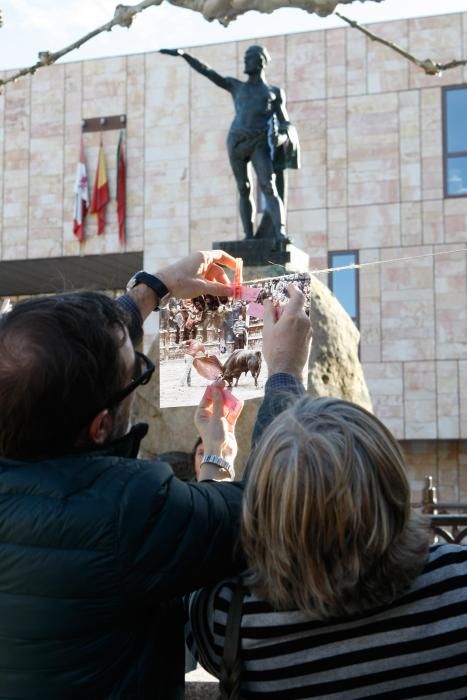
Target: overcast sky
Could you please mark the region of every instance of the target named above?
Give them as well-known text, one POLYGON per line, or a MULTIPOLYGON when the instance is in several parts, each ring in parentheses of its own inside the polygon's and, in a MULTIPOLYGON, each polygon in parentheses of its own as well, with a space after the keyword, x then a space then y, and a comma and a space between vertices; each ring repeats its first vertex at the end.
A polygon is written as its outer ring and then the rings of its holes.
MULTIPOLYGON (((94 39, 80 49, 71 53, 64 60, 74 61, 91 58, 152 51, 164 47, 186 47, 280 34, 326 28, 343 25, 342 21, 334 17, 323 19, 300 10, 284 9, 268 15, 250 12, 235 21, 226 29, 217 22, 208 23, 199 13, 178 8, 164 1, 160 6, 150 8, 138 15, 130 29, 117 28, 94 39)), ((38 52, 42 50, 57 51, 112 18, 118 0, 0 0, 0 6, 3 11, 3 26, 0 30, 0 70, 27 66, 36 62, 38 52)), ((368 1, 351 5, 340 5, 337 9, 347 16, 360 22, 385 21, 398 18, 467 11, 467 0, 385 0, 380 3, 368 1)), ((129 0, 128 4, 136 4, 137 0, 129 0)))

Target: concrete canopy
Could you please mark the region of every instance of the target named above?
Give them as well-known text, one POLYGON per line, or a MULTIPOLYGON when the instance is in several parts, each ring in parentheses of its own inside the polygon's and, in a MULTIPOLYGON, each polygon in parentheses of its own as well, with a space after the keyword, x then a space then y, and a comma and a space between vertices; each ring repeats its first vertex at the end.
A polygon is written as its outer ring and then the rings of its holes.
POLYGON ((0 297, 12 297, 35 294, 57 293, 82 289, 115 290, 124 289, 128 280, 135 271, 142 268, 143 256, 139 251, 130 253, 63 257, 59 258, 16 260, 0 261, 0 297))

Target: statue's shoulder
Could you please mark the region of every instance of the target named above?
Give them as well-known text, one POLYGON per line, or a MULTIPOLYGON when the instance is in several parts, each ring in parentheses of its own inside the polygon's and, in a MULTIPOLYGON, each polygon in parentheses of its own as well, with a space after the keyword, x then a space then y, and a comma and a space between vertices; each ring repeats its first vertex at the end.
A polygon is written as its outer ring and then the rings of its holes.
POLYGON ((237 89, 241 87, 245 84, 245 81, 243 81, 239 79, 232 76, 226 76, 225 79, 232 87, 233 88, 237 89))

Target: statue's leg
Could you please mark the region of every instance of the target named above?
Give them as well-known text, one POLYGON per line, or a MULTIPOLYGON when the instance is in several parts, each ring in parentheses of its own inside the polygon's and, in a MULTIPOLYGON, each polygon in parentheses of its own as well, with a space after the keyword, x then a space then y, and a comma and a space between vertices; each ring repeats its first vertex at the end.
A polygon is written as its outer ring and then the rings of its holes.
POLYGON ((236 181, 239 194, 239 208, 241 221, 246 239, 253 238, 254 232, 254 228, 255 210, 251 179, 251 168, 250 163, 236 152, 235 144, 231 145, 228 139, 228 151, 231 167, 236 181))
POLYGON ((267 210, 271 218, 276 239, 281 239, 286 237, 285 224, 285 214, 283 204, 277 190, 274 173, 267 143, 265 141, 258 144, 252 155, 252 162, 258 178, 259 185, 264 196, 267 210))
POLYGON ((288 187, 288 182, 287 171, 281 169, 275 171, 276 179, 276 185, 279 197, 282 201, 286 217, 287 213, 288 187))

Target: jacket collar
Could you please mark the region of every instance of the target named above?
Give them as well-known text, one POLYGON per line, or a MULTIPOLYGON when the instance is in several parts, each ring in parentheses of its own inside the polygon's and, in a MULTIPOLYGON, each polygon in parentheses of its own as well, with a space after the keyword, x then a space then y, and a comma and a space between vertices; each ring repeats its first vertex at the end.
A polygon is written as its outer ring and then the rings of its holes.
POLYGON ((101 447, 97 447, 92 450, 93 454, 104 456, 115 456, 129 458, 136 458, 139 450, 141 441, 146 435, 148 431, 148 424, 144 423, 136 423, 127 434, 101 447))

